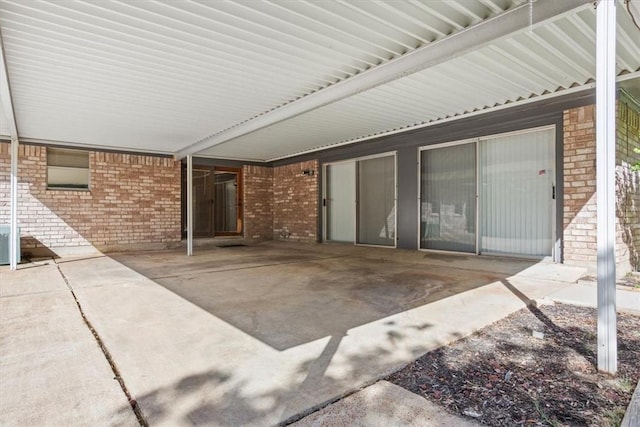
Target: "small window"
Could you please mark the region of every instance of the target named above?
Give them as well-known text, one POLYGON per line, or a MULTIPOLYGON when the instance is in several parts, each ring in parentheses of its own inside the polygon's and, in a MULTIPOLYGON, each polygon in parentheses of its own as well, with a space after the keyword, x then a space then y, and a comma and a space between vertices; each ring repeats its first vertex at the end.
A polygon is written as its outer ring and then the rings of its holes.
POLYGON ((89 189, 89 151, 53 148, 47 148, 47 180, 48 188, 89 189))

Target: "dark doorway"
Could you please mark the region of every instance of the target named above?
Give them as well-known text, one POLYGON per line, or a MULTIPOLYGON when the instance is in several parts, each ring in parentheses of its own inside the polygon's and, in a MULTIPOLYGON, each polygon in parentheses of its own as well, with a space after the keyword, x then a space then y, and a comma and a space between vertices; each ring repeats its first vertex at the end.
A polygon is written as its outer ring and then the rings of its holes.
POLYGON ((242 170, 237 168, 219 168, 214 168, 213 182, 214 198, 214 235, 238 235, 242 233, 242 219, 243 215, 242 202, 242 170))
POLYGON ((242 184, 242 168, 219 167, 194 165, 193 169, 194 237, 234 236, 242 234, 243 219, 243 212, 242 197, 243 193, 242 184))

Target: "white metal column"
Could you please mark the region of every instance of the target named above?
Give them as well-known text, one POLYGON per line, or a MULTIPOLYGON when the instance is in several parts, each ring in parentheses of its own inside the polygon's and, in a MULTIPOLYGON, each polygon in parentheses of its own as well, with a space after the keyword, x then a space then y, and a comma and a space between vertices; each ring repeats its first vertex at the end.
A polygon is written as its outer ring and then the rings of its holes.
POLYGON ((10 210, 9 257, 10 270, 16 270, 19 256, 19 245, 18 224, 17 208, 18 198, 18 149, 19 139, 11 92, 11 87, 7 70, 6 58, 4 52, 4 47, 2 35, 0 33, 0 105, 8 120, 9 129, 11 137, 10 154, 10 210))
POLYGON ((17 270, 17 262, 19 255, 19 248, 18 221, 17 213, 18 193, 18 139, 12 139, 10 149, 10 222, 9 245, 9 250, 10 270, 17 270))
POLYGON ((616 17, 615 0, 600 0, 597 6, 596 71, 596 129, 597 161, 596 165, 597 177, 597 288, 598 310, 597 357, 599 370, 613 374, 617 371, 616 299, 615 242, 615 106, 616 66, 615 62, 616 32, 616 17))
POLYGON ((191 155, 187 155, 187 196, 186 200, 187 230, 187 255, 192 257, 193 253, 193 164, 193 160, 191 155))

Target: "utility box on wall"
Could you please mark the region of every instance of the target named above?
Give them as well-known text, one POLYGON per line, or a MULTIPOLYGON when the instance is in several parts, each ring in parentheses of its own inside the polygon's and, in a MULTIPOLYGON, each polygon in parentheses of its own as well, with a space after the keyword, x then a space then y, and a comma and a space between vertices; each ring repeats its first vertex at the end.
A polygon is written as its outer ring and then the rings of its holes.
MULTIPOLYGON (((8 225, 0 225, 0 265, 6 265, 10 264, 9 253, 10 231, 11 227, 8 225)), ((20 262, 20 232, 18 228, 18 232, 16 237, 18 241, 17 243, 18 251, 18 262, 20 262)))

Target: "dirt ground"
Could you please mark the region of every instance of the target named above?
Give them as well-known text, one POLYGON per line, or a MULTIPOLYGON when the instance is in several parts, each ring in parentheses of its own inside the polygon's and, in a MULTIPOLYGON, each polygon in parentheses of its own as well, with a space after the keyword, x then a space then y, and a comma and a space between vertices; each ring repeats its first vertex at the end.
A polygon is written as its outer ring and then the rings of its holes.
POLYGON ((640 316, 622 313, 618 314, 618 371, 616 377, 600 373, 596 370, 597 313, 595 309, 558 304, 523 309, 469 337, 427 354, 391 376, 387 380, 439 404, 451 412, 475 419, 483 424, 494 426, 615 426, 620 424, 640 376, 640 316))

